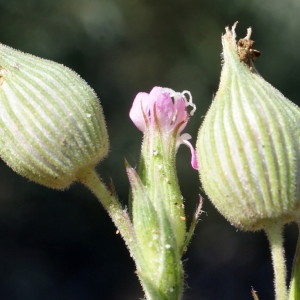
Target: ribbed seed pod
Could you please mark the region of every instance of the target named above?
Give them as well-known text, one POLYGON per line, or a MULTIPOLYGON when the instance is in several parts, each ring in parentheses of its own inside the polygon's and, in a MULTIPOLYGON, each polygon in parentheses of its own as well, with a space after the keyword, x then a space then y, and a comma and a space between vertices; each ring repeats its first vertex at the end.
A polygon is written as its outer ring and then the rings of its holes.
POLYGON ((234 27, 231 32, 227 27, 226 33, 222 38, 224 61, 219 89, 199 131, 197 143, 197 154, 201 182, 205 191, 215 206, 231 223, 240 228, 248 230, 256 230, 262 228, 265 220, 277 218, 284 222, 299 219, 300 201, 299 185, 300 173, 300 109, 286 98, 254 71, 253 62, 256 49, 252 49, 253 41, 249 40, 250 34, 236 45, 234 27), (238 45, 249 45, 242 50, 238 45))
POLYGON ((0 154, 2 159, 19 174, 33 181, 52 188, 65 188, 76 179, 76 173, 83 168, 98 163, 108 152, 108 137, 102 110, 97 96, 87 83, 74 72, 65 66, 18 51, 4 45, 0 44, 0 154))

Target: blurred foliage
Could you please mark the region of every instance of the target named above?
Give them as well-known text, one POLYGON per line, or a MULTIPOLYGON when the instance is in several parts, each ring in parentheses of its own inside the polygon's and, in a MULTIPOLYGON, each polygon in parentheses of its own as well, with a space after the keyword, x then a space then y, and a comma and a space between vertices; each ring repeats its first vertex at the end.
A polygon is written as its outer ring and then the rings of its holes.
MULTIPOLYGON (((252 26, 256 49, 263 53, 255 65, 262 76, 295 103, 300 103, 300 59, 299 52, 300 2, 296 0, 273 0, 257 1, 235 0, 127 0, 0 0, 0 41, 14 48, 62 63, 75 70, 93 87, 99 96, 105 112, 111 143, 110 155, 97 168, 106 182, 112 177, 120 198, 125 206, 128 192, 128 182, 124 168, 124 157, 134 166, 138 166, 141 135, 130 122, 128 115, 132 100, 139 91, 150 91, 154 85, 169 87, 177 91, 190 90, 198 109, 185 131, 192 134, 194 144, 198 129, 217 89, 221 67, 221 36, 225 26, 231 25, 238 20, 237 34, 240 38, 245 36, 247 27, 252 26)), ((134 266, 120 237, 115 234, 115 229, 97 201, 83 186, 76 184, 64 192, 50 190, 20 178, 1 162, 0 169, 0 295, 2 300, 102 299, 121 300, 137 299, 143 296, 134 272, 134 266)), ((185 257, 187 274, 185 299, 251 299, 251 285, 257 291, 260 299, 273 299, 272 268, 267 241, 264 234, 238 232, 205 200, 203 214, 190 248, 185 257)), ((188 215, 192 215, 201 192, 197 173, 190 168, 189 150, 182 147, 179 151, 177 161, 179 177, 188 215)), ((287 261, 290 268, 296 238, 296 226, 288 226, 286 231, 287 261)))

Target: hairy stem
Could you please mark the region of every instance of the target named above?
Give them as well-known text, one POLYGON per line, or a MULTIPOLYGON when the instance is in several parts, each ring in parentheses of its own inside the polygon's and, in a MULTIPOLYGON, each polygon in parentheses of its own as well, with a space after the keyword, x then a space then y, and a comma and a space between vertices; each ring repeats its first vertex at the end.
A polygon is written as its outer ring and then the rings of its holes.
POLYGON ((275 220, 271 220, 265 224, 264 228, 266 232, 267 236, 269 240, 272 258, 274 273, 274 282, 275 288, 276 300, 287 300, 286 274, 286 267, 284 254, 283 241, 282 230, 283 232, 283 224, 279 223, 275 220))
POLYGON ((132 225, 128 214, 126 210, 122 208, 121 204, 113 192, 109 191, 100 178, 96 172, 94 168, 90 167, 79 171, 77 175, 78 180, 82 182, 85 185, 91 190, 108 213, 111 218, 118 229, 131 253, 133 255, 134 240, 135 236, 132 229, 132 225))

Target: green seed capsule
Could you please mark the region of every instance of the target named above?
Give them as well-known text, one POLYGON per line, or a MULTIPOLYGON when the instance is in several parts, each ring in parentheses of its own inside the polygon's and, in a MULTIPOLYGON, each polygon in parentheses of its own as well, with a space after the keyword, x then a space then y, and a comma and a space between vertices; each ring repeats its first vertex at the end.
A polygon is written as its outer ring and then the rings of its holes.
POLYGON ((215 206, 231 223, 240 228, 248 230, 257 230, 263 227, 266 220, 276 218, 285 223, 299 218, 300 202, 299 184, 300 174, 300 109, 286 98, 277 90, 256 73, 253 63, 259 52, 252 49, 253 43, 250 39, 250 28, 245 39, 236 44, 234 26, 231 32, 227 27, 225 34, 222 38, 224 60, 219 89, 199 131, 197 143, 197 155, 199 166, 200 177, 205 191, 215 206))
POLYGON ((96 165, 107 153, 109 142, 102 109, 95 93, 76 73, 62 65, 27 54, 21 52, 0 44, 0 154, 2 159, 19 174, 33 181, 52 188, 65 188, 75 180, 77 172, 84 167, 96 165))

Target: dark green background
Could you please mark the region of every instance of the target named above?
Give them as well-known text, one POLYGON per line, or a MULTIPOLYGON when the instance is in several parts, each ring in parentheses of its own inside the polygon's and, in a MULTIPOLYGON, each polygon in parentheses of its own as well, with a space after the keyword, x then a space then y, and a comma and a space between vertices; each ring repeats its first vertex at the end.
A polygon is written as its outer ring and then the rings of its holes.
MULTIPOLYGON (((300 101, 300 2, 296 0, 233 1, 223 0, 147 0, 116 1, 101 0, 0 0, 0 42, 21 50, 62 63, 75 70, 93 87, 99 96, 105 112, 111 145, 109 156, 99 165, 98 170, 106 182, 113 178, 119 197, 125 205, 129 186, 124 169, 124 157, 133 166, 137 166, 142 135, 129 120, 128 113, 135 95, 141 91, 150 91, 155 85, 173 88, 177 91, 190 90, 197 105, 197 111, 185 131, 191 134, 195 143, 197 131, 217 89, 220 73, 221 35, 224 31, 224 27, 238 21, 237 33, 240 38, 245 36, 247 27, 252 26, 256 49, 263 53, 255 65, 263 77, 294 102, 300 101)), ((0 300, 75 300, 88 299, 129 300, 142 298, 143 294, 134 272, 134 266, 119 235, 101 206, 89 191, 79 184, 75 184, 66 191, 54 191, 32 183, 12 172, 2 161, 0 167, 0 300)), ((273 298, 272 269, 267 240, 263 233, 247 233, 238 231, 224 220, 205 197, 204 211, 189 249, 184 258, 187 274, 185 300, 251 299, 251 285, 257 290, 261 300, 273 298)), ((192 216, 201 192, 197 172, 191 169, 189 151, 182 146, 179 150, 177 161, 180 184, 186 203, 187 215, 192 216)), ((290 269, 297 231, 294 225, 288 225, 286 231, 287 261, 290 269)))

